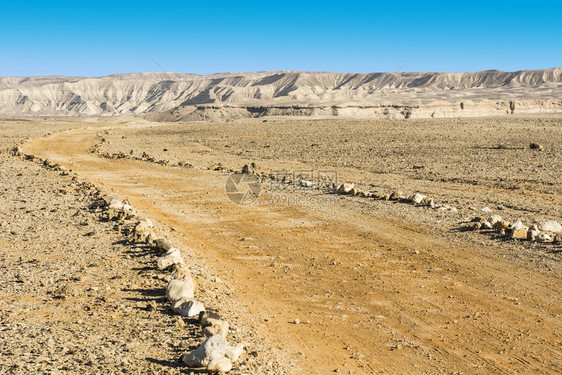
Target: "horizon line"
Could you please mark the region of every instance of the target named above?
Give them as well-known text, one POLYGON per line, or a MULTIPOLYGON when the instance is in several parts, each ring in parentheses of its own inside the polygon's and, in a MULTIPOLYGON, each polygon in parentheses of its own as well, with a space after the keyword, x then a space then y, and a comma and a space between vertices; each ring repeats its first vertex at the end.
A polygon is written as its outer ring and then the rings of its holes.
POLYGON ((408 74, 417 73, 440 74, 456 74, 473 73, 492 72, 515 73, 527 71, 553 70, 562 68, 561 66, 538 69, 523 69, 512 71, 506 71, 498 69, 489 69, 474 71, 455 72, 447 71, 397 71, 375 72, 346 72, 303 70, 273 70, 218 72, 204 74, 180 72, 148 71, 140 72, 113 73, 99 76, 77 75, 52 74, 46 75, 18 75, 8 76, 0 75, 0 78, 30 78, 43 77, 47 78, 52 77, 84 78, 87 79, 104 78, 122 75, 149 74, 175 74, 190 75, 200 77, 222 75, 242 75, 262 73, 269 73, 273 74, 286 73, 305 73, 328 74, 408 74))

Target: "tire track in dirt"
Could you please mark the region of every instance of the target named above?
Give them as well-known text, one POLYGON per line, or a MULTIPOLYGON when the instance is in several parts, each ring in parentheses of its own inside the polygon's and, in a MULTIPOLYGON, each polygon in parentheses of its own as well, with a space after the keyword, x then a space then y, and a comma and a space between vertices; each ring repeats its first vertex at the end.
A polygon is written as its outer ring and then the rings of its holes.
POLYGON ((25 146, 27 152, 54 160, 96 183, 114 190, 156 221, 174 228, 178 237, 224 276, 240 303, 248 307, 260 335, 297 359, 306 373, 326 373, 338 368, 343 372, 356 373, 384 372, 388 373, 463 372, 500 373, 517 371, 555 373, 562 367, 561 319, 560 297, 562 288, 559 276, 509 264, 467 248, 459 248, 435 237, 430 231, 396 219, 388 220, 373 213, 350 212, 344 207, 331 208, 330 214, 324 214, 325 207, 266 205, 239 206, 227 201, 223 188, 226 177, 210 171, 164 167, 132 160, 101 159, 86 151, 96 142, 94 130, 76 130, 34 140, 25 146), (302 324, 292 323, 298 318, 302 324))

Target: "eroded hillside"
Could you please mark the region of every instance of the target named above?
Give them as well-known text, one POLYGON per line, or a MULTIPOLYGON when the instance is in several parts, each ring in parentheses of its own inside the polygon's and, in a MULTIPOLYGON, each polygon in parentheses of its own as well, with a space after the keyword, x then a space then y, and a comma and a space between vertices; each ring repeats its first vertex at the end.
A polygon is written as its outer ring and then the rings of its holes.
POLYGON ((542 70, 512 72, 488 71, 469 73, 365 73, 289 72, 224 73, 200 76, 193 74, 171 73, 148 73, 120 74, 94 78, 54 76, 46 77, 0 77, 0 115, 143 115, 154 120, 229 120, 240 118, 271 116, 287 116, 387 118, 467 117, 529 113, 550 113, 562 111, 562 67, 542 70))

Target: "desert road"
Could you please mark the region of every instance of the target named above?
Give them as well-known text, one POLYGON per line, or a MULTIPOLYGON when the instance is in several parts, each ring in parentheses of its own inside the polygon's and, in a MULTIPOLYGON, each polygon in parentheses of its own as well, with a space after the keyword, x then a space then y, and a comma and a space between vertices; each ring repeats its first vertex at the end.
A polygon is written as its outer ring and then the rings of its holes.
MULTIPOLYGON (((266 201, 270 192, 264 190, 259 200, 249 205, 238 205, 228 200, 224 188, 228 174, 203 168, 177 168, 137 160, 103 158, 89 150, 98 142, 97 129, 68 130, 32 140, 23 146, 25 152, 59 163, 100 187, 128 199, 132 205, 159 226, 171 230, 180 247, 185 248, 220 276, 240 305, 240 317, 255 326, 257 333, 279 352, 279 356, 294 363, 293 373, 324 374, 334 372, 357 374, 378 373, 402 374, 469 373, 560 373, 562 366, 562 281, 559 274, 529 265, 514 264, 471 243, 466 245, 435 234, 433 229, 370 210, 356 210, 341 199, 317 200, 299 206, 266 201)), ((283 166, 284 160, 270 162, 283 166)), ((211 161, 212 152, 204 155, 211 161)))

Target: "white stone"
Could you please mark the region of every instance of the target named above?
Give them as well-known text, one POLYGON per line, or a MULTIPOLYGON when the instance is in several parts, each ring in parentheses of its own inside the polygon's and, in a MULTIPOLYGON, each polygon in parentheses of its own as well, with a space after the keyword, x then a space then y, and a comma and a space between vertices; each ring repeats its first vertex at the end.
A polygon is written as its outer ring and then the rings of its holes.
POLYGON ((547 232, 553 232, 555 233, 562 232, 562 225, 555 221, 548 221, 544 222, 541 222, 538 227, 539 230, 547 232))
POLYGON ((135 227, 133 233, 133 238, 135 242, 145 242, 151 234, 153 234, 147 222, 143 221, 140 221, 135 227))
POLYGON ((524 226, 522 226, 515 229, 510 230, 511 232, 511 237, 517 239, 527 239, 528 232, 528 228, 524 226))
POLYGON ((198 316, 200 312, 205 311, 205 307, 201 302, 184 298, 181 298, 173 303, 172 310, 183 317, 187 317, 198 316))
POLYGON ((480 211, 485 212, 491 212, 491 209, 489 207, 485 207, 480 211))
POLYGON ((123 204, 121 201, 114 199, 113 198, 110 202, 109 207, 107 208, 114 210, 122 210, 123 208, 123 204))
POLYGON ((227 349, 226 353, 226 357, 230 359, 233 363, 237 362, 244 350, 244 345, 240 343, 234 346, 229 346, 227 349))
POLYGON ((502 221, 502 217, 500 215, 494 214, 495 215, 491 215, 488 221, 489 221, 492 226, 493 226, 497 223, 501 222, 502 221))
POLYGON ((200 346, 190 353, 184 355, 183 362, 190 367, 207 367, 210 363, 226 358, 226 353, 228 349, 228 344, 225 338, 219 335, 214 335, 207 338, 200 346))
POLYGON ((187 299, 191 299, 194 297, 194 293, 195 285, 192 278, 186 281, 180 280, 170 280, 167 286, 166 293, 167 298, 172 302, 174 302, 183 298, 187 299))
POLYGON ((518 220, 511 224, 509 228, 510 230, 515 231, 522 229, 525 227, 523 223, 519 218, 518 220))
POLYGON ((226 358, 222 358, 220 359, 214 360, 210 362, 207 366, 207 370, 210 372, 217 372, 222 373, 229 372, 232 368, 232 363, 230 359, 226 358))
POLYGON ((171 248, 166 254, 157 258, 156 262, 156 266, 158 270, 163 270, 175 264, 183 263, 183 258, 182 258, 180 250, 176 248, 171 248))
POLYGON ((314 186, 314 182, 313 181, 305 180, 301 180, 300 182, 300 186, 305 187, 312 187, 314 186))
POLYGON ((482 225, 482 229, 492 229, 492 224, 491 226, 490 222, 484 222, 482 225))
POLYGON ((201 322, 205 328, 203 333, 208 336, 220 335, 226 338, 228 334, 229 330, 229 324, 227 321, 216 319, 210 318, 206 318, 201 322))
POLYGON ((422 204, 421 203, 426 197, 425 195, 418 193, 414 193, 409 199, 412 203, 418 204, 422 204))
POLYGON ((552 240, 551 236, 545 233, 541 233, 535 237, 535 240, 538 242, 551 242, 552 240))

